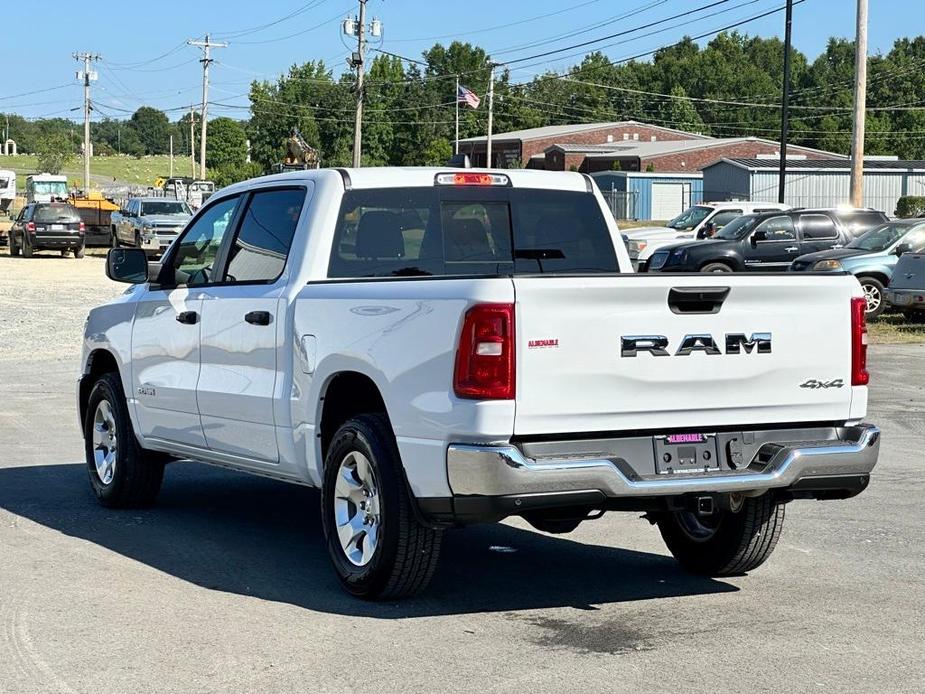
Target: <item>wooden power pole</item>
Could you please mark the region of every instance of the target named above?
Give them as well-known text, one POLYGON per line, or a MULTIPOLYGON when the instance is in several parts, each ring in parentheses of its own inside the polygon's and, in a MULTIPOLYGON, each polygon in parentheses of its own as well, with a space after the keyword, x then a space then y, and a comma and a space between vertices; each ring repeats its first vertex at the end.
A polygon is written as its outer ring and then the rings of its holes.
POLYGON ((83 106, 84 116, 84 143, 83 162, 84 166, 83 189, 85 195, 89 193, 90 187, 90 162, 92 150, 90 132, 91 103, 90 96, 90 82, 96 80, 96 73, 91 70, 91 63, 100 59, 100 56, 89 53, 74 53, 73 57, 79 62, 83 61, 83 70, 77 73, 79 79, 82 79, 84 87, 84 102, 83 106))
POLYGON ((778 203, 785 203, 785 197, 787 149, 789 134, 789 106, 791 75, 791 41, 793 0, 787 0, 786 9, 783 67, 784 71, 782 93, 781 120, 781 133, 779 170, 778 203))
POLYGON ((866 102, 868 0, 857 0, 856 46, 853 133, 851 155, 850 202, 855 207, 861 207, 863 203, 863 185, 866 102))
POLYGON ((201 179, 206 179, 206 154, 208 97, 209 79, 209 67, 213 61, 210 56, 210 49, 226 47, 227 43, 210 41, 210 36, 206 33, 204 41, 192 40, 187 41, 187 44, 203 48, 203 58, 199 59, 203 66, 203 82, 201 116, 200 161, 200 175, 201 179))

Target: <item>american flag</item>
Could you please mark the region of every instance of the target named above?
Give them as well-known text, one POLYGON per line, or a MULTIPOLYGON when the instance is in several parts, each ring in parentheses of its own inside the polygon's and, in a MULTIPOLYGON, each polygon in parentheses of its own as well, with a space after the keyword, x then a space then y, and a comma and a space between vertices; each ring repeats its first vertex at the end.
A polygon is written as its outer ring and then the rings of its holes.
POLYGON ((457 92, 457 103, 463 103, 474 109, 478 108, 480 103, 480 99, 476 94, 466 87, 459 85, 457 92))

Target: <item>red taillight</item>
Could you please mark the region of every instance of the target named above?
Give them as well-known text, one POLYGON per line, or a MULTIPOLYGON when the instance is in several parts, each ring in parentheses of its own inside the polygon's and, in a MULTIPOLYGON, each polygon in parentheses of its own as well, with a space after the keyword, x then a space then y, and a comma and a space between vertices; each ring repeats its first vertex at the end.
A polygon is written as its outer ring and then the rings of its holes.
POLYGON ((34 222, 28 222, 25 226, 26 231, 34 232, 36 230, 36 226, 34 222))
POLYGON ((852 351, 852 386, 868 385, 870 377, 867 368, 867 347, 868 335, 866 323, 867 300, 862 297, 851 298, 851 329, 852 351))
POLYGON ((454 377, 454 392, 459 398, 476 399, 513 399, 515 394, 514 309, 513 304, 480 304, 469 309, 465 316, 457 352, 454 377))
POLYGON ((85 223, 81 221, 79 224, 79 231, 83 232, 84 230, 85 232, 85 223))

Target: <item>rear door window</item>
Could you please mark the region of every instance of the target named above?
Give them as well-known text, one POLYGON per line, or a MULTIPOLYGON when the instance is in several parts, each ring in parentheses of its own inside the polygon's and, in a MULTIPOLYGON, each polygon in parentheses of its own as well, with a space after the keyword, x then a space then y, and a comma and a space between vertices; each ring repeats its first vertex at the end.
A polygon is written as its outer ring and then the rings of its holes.
POLYGON ((832 240, 838 238, 838 232, 833 220, 826 215, 818 214, 805 214, 800 216, 800 224, 803 240, 807 241, 822 240, 832 240))
POLYGON ((273 282, 282 274, 288 255, 306 194, 304 188, 260 191, 253 194, 242 217, 238 232, 230 249, 225 282, 273 282))
POLYGON ((594 196, 583 193, 504 188, 433 188, 360 189, 345 193, 329 268, 330 278, 408 276, 489 276, 542 273, 618 273, 616 257, 608 227, 594 196))
POLYGON ((722 228, 734 219, 742 215, 743 211, 741 210, 723 210, 714 215, 709 221, 716 226, 717 230, 722 228))

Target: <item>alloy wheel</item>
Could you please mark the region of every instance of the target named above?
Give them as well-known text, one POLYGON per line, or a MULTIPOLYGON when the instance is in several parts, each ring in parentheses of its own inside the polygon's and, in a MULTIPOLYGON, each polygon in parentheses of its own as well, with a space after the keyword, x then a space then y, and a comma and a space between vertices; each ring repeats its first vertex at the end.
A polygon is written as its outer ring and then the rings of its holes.
POLYGON ((379 488, 374 470, 368 458, 358 451, 351 451, 343 458, 338 470, 333 499, 336 530, 341 547, 348 560, 356 566, 362 567, 369 563, 375 553, 379 541, 381 517, 379 488))
POLYGON ((102 485, 109 485, 115 476, 118 446, 115 417, 110 403, 106 400, 101 400, 97 406, 94 416, 93 429, 93 456, 97 475, 102 485))

